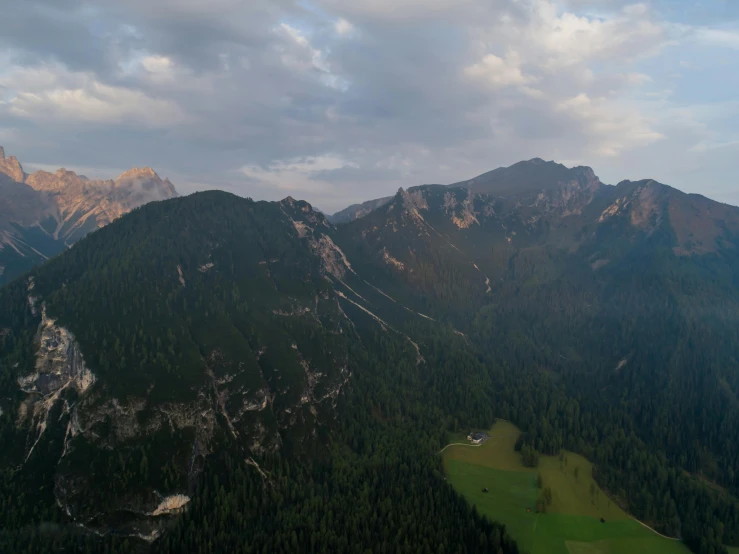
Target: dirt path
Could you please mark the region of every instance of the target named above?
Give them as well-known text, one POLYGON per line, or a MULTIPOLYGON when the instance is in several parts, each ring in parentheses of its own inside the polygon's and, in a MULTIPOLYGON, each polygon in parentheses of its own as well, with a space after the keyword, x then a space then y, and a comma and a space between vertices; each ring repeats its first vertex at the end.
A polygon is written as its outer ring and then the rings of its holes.
POLYGON ((680 538, 670 537, 662 534, 658 532, 654 529, 644 523, 633 517, 630 519, 632 519, 644 527, 648 529, 657 535, 663 538, 670 540, 676 541, 680 541, 680 538))
POLYGON ((478 444, 460 443, 452 443, 447 445, 439 451, 439 455, 440 454, 449 447, 452 446, 463 446, 478 447, 485 443, 478 444))
POLYGON ((481 446, 491 439, 497 439, 504 438, 510 436, 517 435, 517 433, 508 433, 508 434, 489 436, 483 442, 479 444, 461 443, 451 443, 447 445, 439 451, 439 455, 450 446, 470 446, 477 447, 481 446))

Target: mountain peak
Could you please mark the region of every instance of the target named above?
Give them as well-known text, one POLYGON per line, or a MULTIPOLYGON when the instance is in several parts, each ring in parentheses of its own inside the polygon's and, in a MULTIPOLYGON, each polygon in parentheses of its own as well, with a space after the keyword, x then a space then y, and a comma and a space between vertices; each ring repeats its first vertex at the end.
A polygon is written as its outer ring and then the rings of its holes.
POLYGON ((19 161, 13 156, 6 157, 5 154, 4 148, 0 147, 0 173, 3 173, 15 181, 20 182, 24 182, 26 175, 19 161))
POLYGON ((477 193, 497 195, 505 195, 541 191, 554 190, 569 183, 577 183, 584 186, 589 186, 601 183, 590 167, 580 167, 570 168, 553 161, 546 161, 540 158, 534 158, 529 160, 519 162, 508 167, 501 167, 482 174, 470 180, 457 183, 453 186, 464 186, 477 193))
POLYGON ((128 179, 141 178, 147 178, 160 179, 157 173, 150 167, 135 167, 126 171, 119 176, 116 180, 116 182, 128 179))
POLYGON ((133 209, 153 201, 165 200, 179 195, 169 179, 162 180, 151 167, 129 169, 116 180, 89 179, 63 167, 51 172, 40 170, 28 175, 14 156, 6 157, 4 149, 0 149, 0 181, 13 180, 16 186, 5 187, 0 204, 0 228, 9 229, 12 236, 9 240, 21 239, 28 248, 4 248, 5 244, 0 239, 0 254, 3 262, 0 266, 0 285, 43 260, 55 255, 91 231, 106 225, 133 209), (33 229, 32 236, 27 229, 33 229))

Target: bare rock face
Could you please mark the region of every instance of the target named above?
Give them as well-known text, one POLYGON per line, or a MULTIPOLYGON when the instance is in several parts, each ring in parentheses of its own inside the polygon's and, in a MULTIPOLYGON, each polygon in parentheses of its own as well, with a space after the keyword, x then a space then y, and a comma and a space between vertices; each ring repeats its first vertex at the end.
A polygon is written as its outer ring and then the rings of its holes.
POLYGON ((17 274, 56 254, 91 232, 106 225, 130 211, 149 202, 169 199, 178 195, 172 183, 167 179, 161 179, 152 168, 134 168, 121 174, 116 180, 93 180, 62 168, 55 172, 39 171, 27 175, 15 156, 6 157, 4 149, 0 146, 0 284, 10 280, 17 274))
MULTIPOLYGON (((96 381, 96 377, 85 364, 81 351, 73 335, 65 328, 57 325, 55 320, 47 316, 45 305, 42 305, 42 320, 39 326, 37 338, 38 348, 34 373, 18 377, 18 386, 27 396, 20 408, 17 421, 20 426, 28 425, 30 430, 26 460, 31 454, 46 430, 50 413, 57 404, 64 401, 63 397, 66 390, 75 390, 78 395, 84 395, 96 381)), ((29 284, 29 304, 31 311, 35 311, 35 299, 30 294, 34 285, 32 280, 29 284)))
POLYGON ((78 345, 73 336, 66 328, 58 326, 55 320, 47 316, 45 305, 42 309, 42 319, 38 336, 39 347, 36 363, 36 373, 19 378, 20 389, 27 393, 38 393, 45 397, 67 387, 74 387, 82 395, 95 381, 95 377, 85 364, 78 345))
POLYGON ((91 180, 63 168, 53 173, 42 171, 27 176, 26 183, 36 190, 46 192, 57 209, 55 216, 56 226, 52 234, 69 245, 91 231, 108 224, 129 211, 146 203, 175 197, 177 194, 170 180, 163 180, 150 168, 135 168, 124 173, 115 180, 91 180))
POLYGON ((23 182, 26 175, 19 161, 13 156, 7 157, 6 159, 4 149, 0 148, 0 173, 3 173, 15 181, 19 182, 23 182))

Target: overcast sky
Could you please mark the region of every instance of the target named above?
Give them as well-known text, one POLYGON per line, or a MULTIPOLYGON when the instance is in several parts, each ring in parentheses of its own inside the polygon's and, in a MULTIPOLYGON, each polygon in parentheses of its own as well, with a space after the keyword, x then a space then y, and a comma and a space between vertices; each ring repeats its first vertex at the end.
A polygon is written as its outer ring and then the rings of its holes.
POLYGON ((67 167, 97 177, 110 177, 131 166, 152 166, 184 193, 215 187, 258 199, 301 198, 328 212, 414 184, 456 182, 500 166, 535 157, 592 166, 604 182, 649 178, 739 206, 739 0, 657 0, 635 3, 615 0, 0 0, 0 143, 29 169, 67 167))

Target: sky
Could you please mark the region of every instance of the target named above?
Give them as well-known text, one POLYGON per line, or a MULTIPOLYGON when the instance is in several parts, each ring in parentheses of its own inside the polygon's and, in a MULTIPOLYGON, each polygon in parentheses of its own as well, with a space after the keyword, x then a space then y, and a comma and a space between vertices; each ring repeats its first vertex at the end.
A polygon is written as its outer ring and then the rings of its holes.
POLYGON ((570 165, 589 165, 607 183, 648 178, 739 206, 739 0, 655 0, 639 3, 617 0, 118 0, 4 0, 0 28, 0 144, 32 170, 65 167, 93 177, 112 177, 132 166, 150 166, 171 179, 181 193, 217 188, 258 199, 300 198, 329 213, 353 203, 394 193, 400 187, 465 180, 494 168, 537 157, 570 165))

